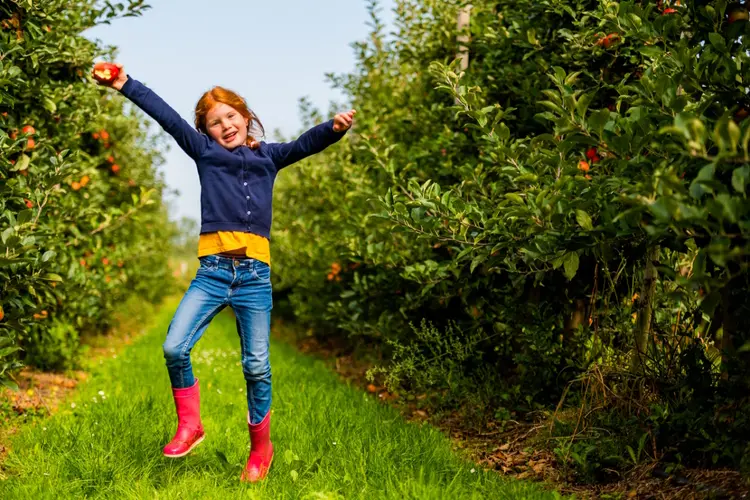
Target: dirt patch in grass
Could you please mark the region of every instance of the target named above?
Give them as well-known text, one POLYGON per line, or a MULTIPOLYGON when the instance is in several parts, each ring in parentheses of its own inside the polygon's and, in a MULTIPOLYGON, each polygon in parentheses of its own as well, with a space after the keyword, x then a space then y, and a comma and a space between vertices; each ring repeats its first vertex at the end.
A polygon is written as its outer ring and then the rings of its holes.
POLYGON ((4 387, 0 388, 0 464, 4 459, 8 451, 8 438, 24 426, 54 414, 67 397, 79 384, 87 379, 92 366, 102 362, 104 358, 117 356, 123 349, 146 331, 146 319, 152 315, 155 306, 145 306, 139 301, 122 305, 122 310, 115 314, 115 326, 105 335, 91 336, 82 338, 83 353, 80 357, 79 369, 62 372, 45 372, 28 366, 10 377, 19 386, 18 390, 12 390, 4 387))

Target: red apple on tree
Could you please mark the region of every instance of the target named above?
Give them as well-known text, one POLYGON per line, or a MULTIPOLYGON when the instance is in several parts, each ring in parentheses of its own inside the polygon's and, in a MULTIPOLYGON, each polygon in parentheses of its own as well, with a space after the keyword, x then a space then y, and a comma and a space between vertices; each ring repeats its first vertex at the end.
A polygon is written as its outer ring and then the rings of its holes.
POLYGON ((738 4, 734 4, 728 8, 727 14, 728 18, 728 23, 731 24, 738 21, 747 21, 750 17, 747 7, 744 5, 738 4))

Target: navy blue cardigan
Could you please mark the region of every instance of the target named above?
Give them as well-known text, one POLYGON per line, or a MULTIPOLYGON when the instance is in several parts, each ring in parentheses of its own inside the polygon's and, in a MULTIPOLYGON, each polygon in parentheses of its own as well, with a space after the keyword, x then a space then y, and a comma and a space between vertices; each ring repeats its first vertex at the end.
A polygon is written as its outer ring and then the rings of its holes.
POLYGON ((201 187, 201 233, 221 231, 233 231, 250 232, 270 239, 272 216, 272 196, 274 181, 279 170, 320 151, 340 140, 347 132, 334 132, 332 120, 313 127, 294 141, 287 143, 271 143, 261 142, 259 149, 253 150, 244 145, 230 151, 205 134, 198 131, 186 121, 157 95, 143 84, 129 77, 120 92, 155 120, 196 163, 201 187))

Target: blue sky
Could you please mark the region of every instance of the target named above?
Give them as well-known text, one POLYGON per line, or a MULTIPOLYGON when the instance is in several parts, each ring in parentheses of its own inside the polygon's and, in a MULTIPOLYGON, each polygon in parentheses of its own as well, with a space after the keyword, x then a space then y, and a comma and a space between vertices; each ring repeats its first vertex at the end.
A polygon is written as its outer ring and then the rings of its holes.
MULTIPOLYGON (((152 7, 140 18, 127 18, 87 31, 87 37, 118 47, 117 61, 123 63, 127 73, 151 87, 187 120, 192 123, 194 106, 204 91, 215 85, 222 85, 240 93, 263 121, 269 139, 273 140, 272 132, 278 129, 286 136, 295 135, 301 127, 298 110, 298 99, 306 95, 322 112, 328 111, 330 101, 343 102, 343 96, 325 81, 325 73, 346 73, 354 68, 355 60, 351 43, 365 39, 369 31, 365 0, 237 0, 230 2, 219 0, 150 0, 152 7)), ((200 221, 199 186, 194 164, 171 140, 165 163, 161 168, 169 187, 180 192, 179 197, 169 196, 172 218, 187 216, 200 221)), ((389 24, 392 17, 393 0, 381 0, 381 18, 389 24)))

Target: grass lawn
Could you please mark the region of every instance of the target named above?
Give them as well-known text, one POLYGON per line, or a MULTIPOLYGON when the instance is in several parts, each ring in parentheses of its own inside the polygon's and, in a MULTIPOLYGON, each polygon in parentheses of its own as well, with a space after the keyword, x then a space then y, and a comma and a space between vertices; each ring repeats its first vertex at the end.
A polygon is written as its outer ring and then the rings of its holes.
POLYGON ((201 383, 203 420, 207 439, 183 459, 166 459, 160 454, 164 444, 169 441, 176 426, 174 407, 160 347, 177 301, 171 301, 162 309, 149 332, 115 357, 94 364, 90 378, 77 389, 56 415, 25 427, 7 443, 10 452, 2 465, 0 499, 80 498, 240 498, 299 499, 378 498, 450 499, 561 498, 558 494, 541 490, 538 485, 504 479, 493 473, 486 473, 453 455, 448 439, 430 427, 404 422, 396 411, 380 404, 370 396, 345 385, 319 361, 302 355, 286 344, 271 344, 274 387, 272 433, 276 454, 267 481, 252 486, 238 482, 249 448, 246 421, 245 385, 239 361, 239 341, 231 313, 218 315, 192 354, 195 372, 201 383))

